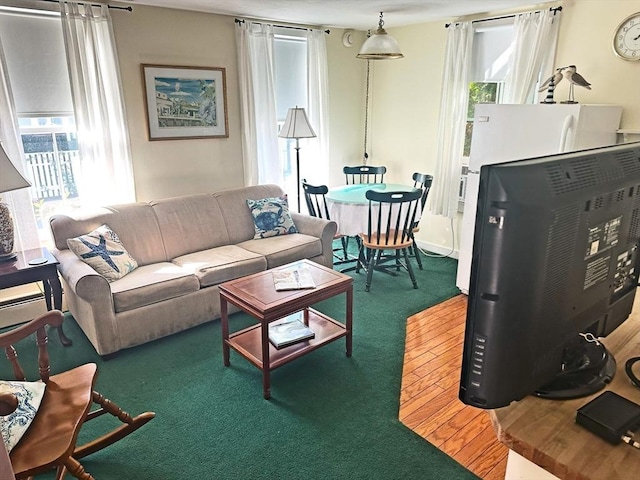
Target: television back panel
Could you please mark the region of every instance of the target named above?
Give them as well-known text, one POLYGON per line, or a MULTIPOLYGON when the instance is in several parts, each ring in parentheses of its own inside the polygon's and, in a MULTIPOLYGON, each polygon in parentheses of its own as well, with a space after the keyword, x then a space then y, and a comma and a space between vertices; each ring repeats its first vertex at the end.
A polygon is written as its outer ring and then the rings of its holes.
POLYGON ((638 269, 638 242, 640 235, 640 144, 610 147, 486 166, 481 168, 479 202, 477 213, 460 392, 460 398, 466 403, 484 408, 504 406, 529 394, 555 377, 559 371, 566 345, 582 331, 605 336, 627 318, 635 295, 638 269))

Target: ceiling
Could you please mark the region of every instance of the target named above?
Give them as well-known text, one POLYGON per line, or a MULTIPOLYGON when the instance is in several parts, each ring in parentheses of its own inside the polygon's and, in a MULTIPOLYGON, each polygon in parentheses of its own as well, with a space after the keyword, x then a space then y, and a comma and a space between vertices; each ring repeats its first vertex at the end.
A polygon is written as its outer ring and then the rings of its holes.
POLYGON ((206 12, 234 16, 242 16, 269 21, 365 30, 375 28, 378 22, 379 12, 383 11, 386 28, 422 23, 483 13, 505 11, 545 3, 557 2, 557 0, 332 0, 118 0, 120 4, 144 5, 206 12))

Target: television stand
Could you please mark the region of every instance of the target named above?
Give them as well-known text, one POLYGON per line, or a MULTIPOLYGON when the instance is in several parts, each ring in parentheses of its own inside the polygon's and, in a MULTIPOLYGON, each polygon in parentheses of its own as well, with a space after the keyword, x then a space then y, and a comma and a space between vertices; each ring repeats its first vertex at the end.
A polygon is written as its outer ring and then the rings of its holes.
POLYGON ((616 370, 616 362, 614 357, 601 342, 595 340, 589 340, 580 335, 577 341, 573 342, 565 349, 561 373, 552 381, 534 392, 536 396, 547 399, 564 400, 585 397, 602 390, 614 377, 616 370))
MULTIPOLYGON (((506 407, 490 410, 490 416, 500 442, 525 459, 561 479, 601 480, 605 479, 636 480, 640 467, 640 451, 624 444, 616 445, 609 444, 575 422, 576 411, 599 393, 589 397, 559 401, 551 401, 531 395, 506 407)), ((624 360, 638 355, 640 348, 640 296, 637 296, 632 314, 624 323, 601 341, 618 361, 616 375, 604 390, 610 390, 636 403, 640 403, 640 390, 632 385, 624 371, 624 360)), ((511 478, 538 480, 545 477, 536 473, 530 476, 523 474, 511 478)), ((510 472, 511 455, 506 470, 510 472)), ((513 474, 522 473, 513 468, 513 474)))

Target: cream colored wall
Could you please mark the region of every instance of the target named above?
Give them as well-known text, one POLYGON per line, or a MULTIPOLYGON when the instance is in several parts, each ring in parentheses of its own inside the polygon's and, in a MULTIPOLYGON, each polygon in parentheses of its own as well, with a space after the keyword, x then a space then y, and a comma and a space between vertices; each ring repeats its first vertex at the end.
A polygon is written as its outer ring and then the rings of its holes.
POLYGON ((342 39, 344 30, 331 28, 331 34, 326 37, 327 49, 327 59, 329 75, 329 123, 330 127, 329 172, 329 185, 338 185, 344 183, 344 177, 342 173, 342 167, 346 165, 357 165, 362 163, 363 153, 365 92, 366 80, 366 61, 355 58, 359 48, 366 38, 364 32, 353 32, 354 44, 350 47, 344 47, 342 39))
MULTIPOLYGON (((433 174, 435 170, 437 150, 437 135, 441 93, 441 84, 446 38, 445 21, 387 29, 399 43, 405 55, 405 59, 375 62, 373 137, 371 164, 384 164, 390 167, 389 179, 395 182, 409 179, 414 171, 433 174)), ((611 45, 614 29, 626 16, 640 9, 638 0, 568 0, 558 3, 563 9, 555 64, 559 66, 575 64, 579 71, 593 86, 591 91, 575 87, 576 99, 582 103, 603 103, 624 105, 621 128, 640 130, 640 62, 626 62, 614 56, 611 45)), ((443 217, 431 215, 426 208, 417 240, 441 254, 458 249, 460 216, 452 221, 443 217)), ((564 81, 556 88, 556 99, 567 96, 568 82, 564 81)))
MULTIPOLYGON (((444 21, 387 30, 398 42, 405 57, 397 60, 372 61, 373 77, 372 122, 370 160, 371 165, 386 165, 388 170, 387 179, 394 183, 409 183, 414 172, 434 174, 436 165, 437 141, 446 34, 444 21)), ((421 229, 421 240, 446 248, 453 242, 452 222, 444 217, 431 215, 425 210, 424 225, 430 227, 421 229)))
POLYGON ((112 11, 113 24, 118 52, 128 120, 137 199, 141 201, 192 193, 208 192, 243 185, 238 89, 233 17, 204 14, 179 10, 134 6, 133 12, 112 11), (227 99, 229 138, 149 141, 148 138, 141 67, 142 63, 163 65, 222 67, 226 69, 227 99))
MULTIPOLYGON (((621 128, 640 130, 640 62, 632 62, 621 60, 613 54, 612 43, 615 28, 629 15, 640 10, 640 0, 566 0, 562 3, 563 13, 556 57, 556 65, 561 66, 573 64, 577 66, 579 72, 592 86, 592 90, 575 88, 576 100, 582 103, 599 103, 623 105, 621 128)), ((556 91, 561 99, 568 91, 568 82, 561 82, 556 91)))

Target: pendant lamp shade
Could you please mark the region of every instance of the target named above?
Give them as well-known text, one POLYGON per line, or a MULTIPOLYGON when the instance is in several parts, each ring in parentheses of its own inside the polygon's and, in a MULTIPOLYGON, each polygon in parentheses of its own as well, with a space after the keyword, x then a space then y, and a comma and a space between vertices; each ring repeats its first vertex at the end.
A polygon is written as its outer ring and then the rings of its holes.
POLYGON ((356 58, 372 60, 395 59, 402 58, 404 57, 397 42, 393 37, 389 35, 383 27, 384 23, 383 18, 383 12, 380 12, 379 24, 376 32, 367 39, 363 44, 356 58))
MULTIPOLYGON (((0 143, 0 193, 7 192, 23 188, 29 187, 30 183, 26 180, 14 166, 0 143)), ((14 225, 8 205, 0 202, 0 262, 10 260, 16 256, 13 251, 14 241, 14 225)))

